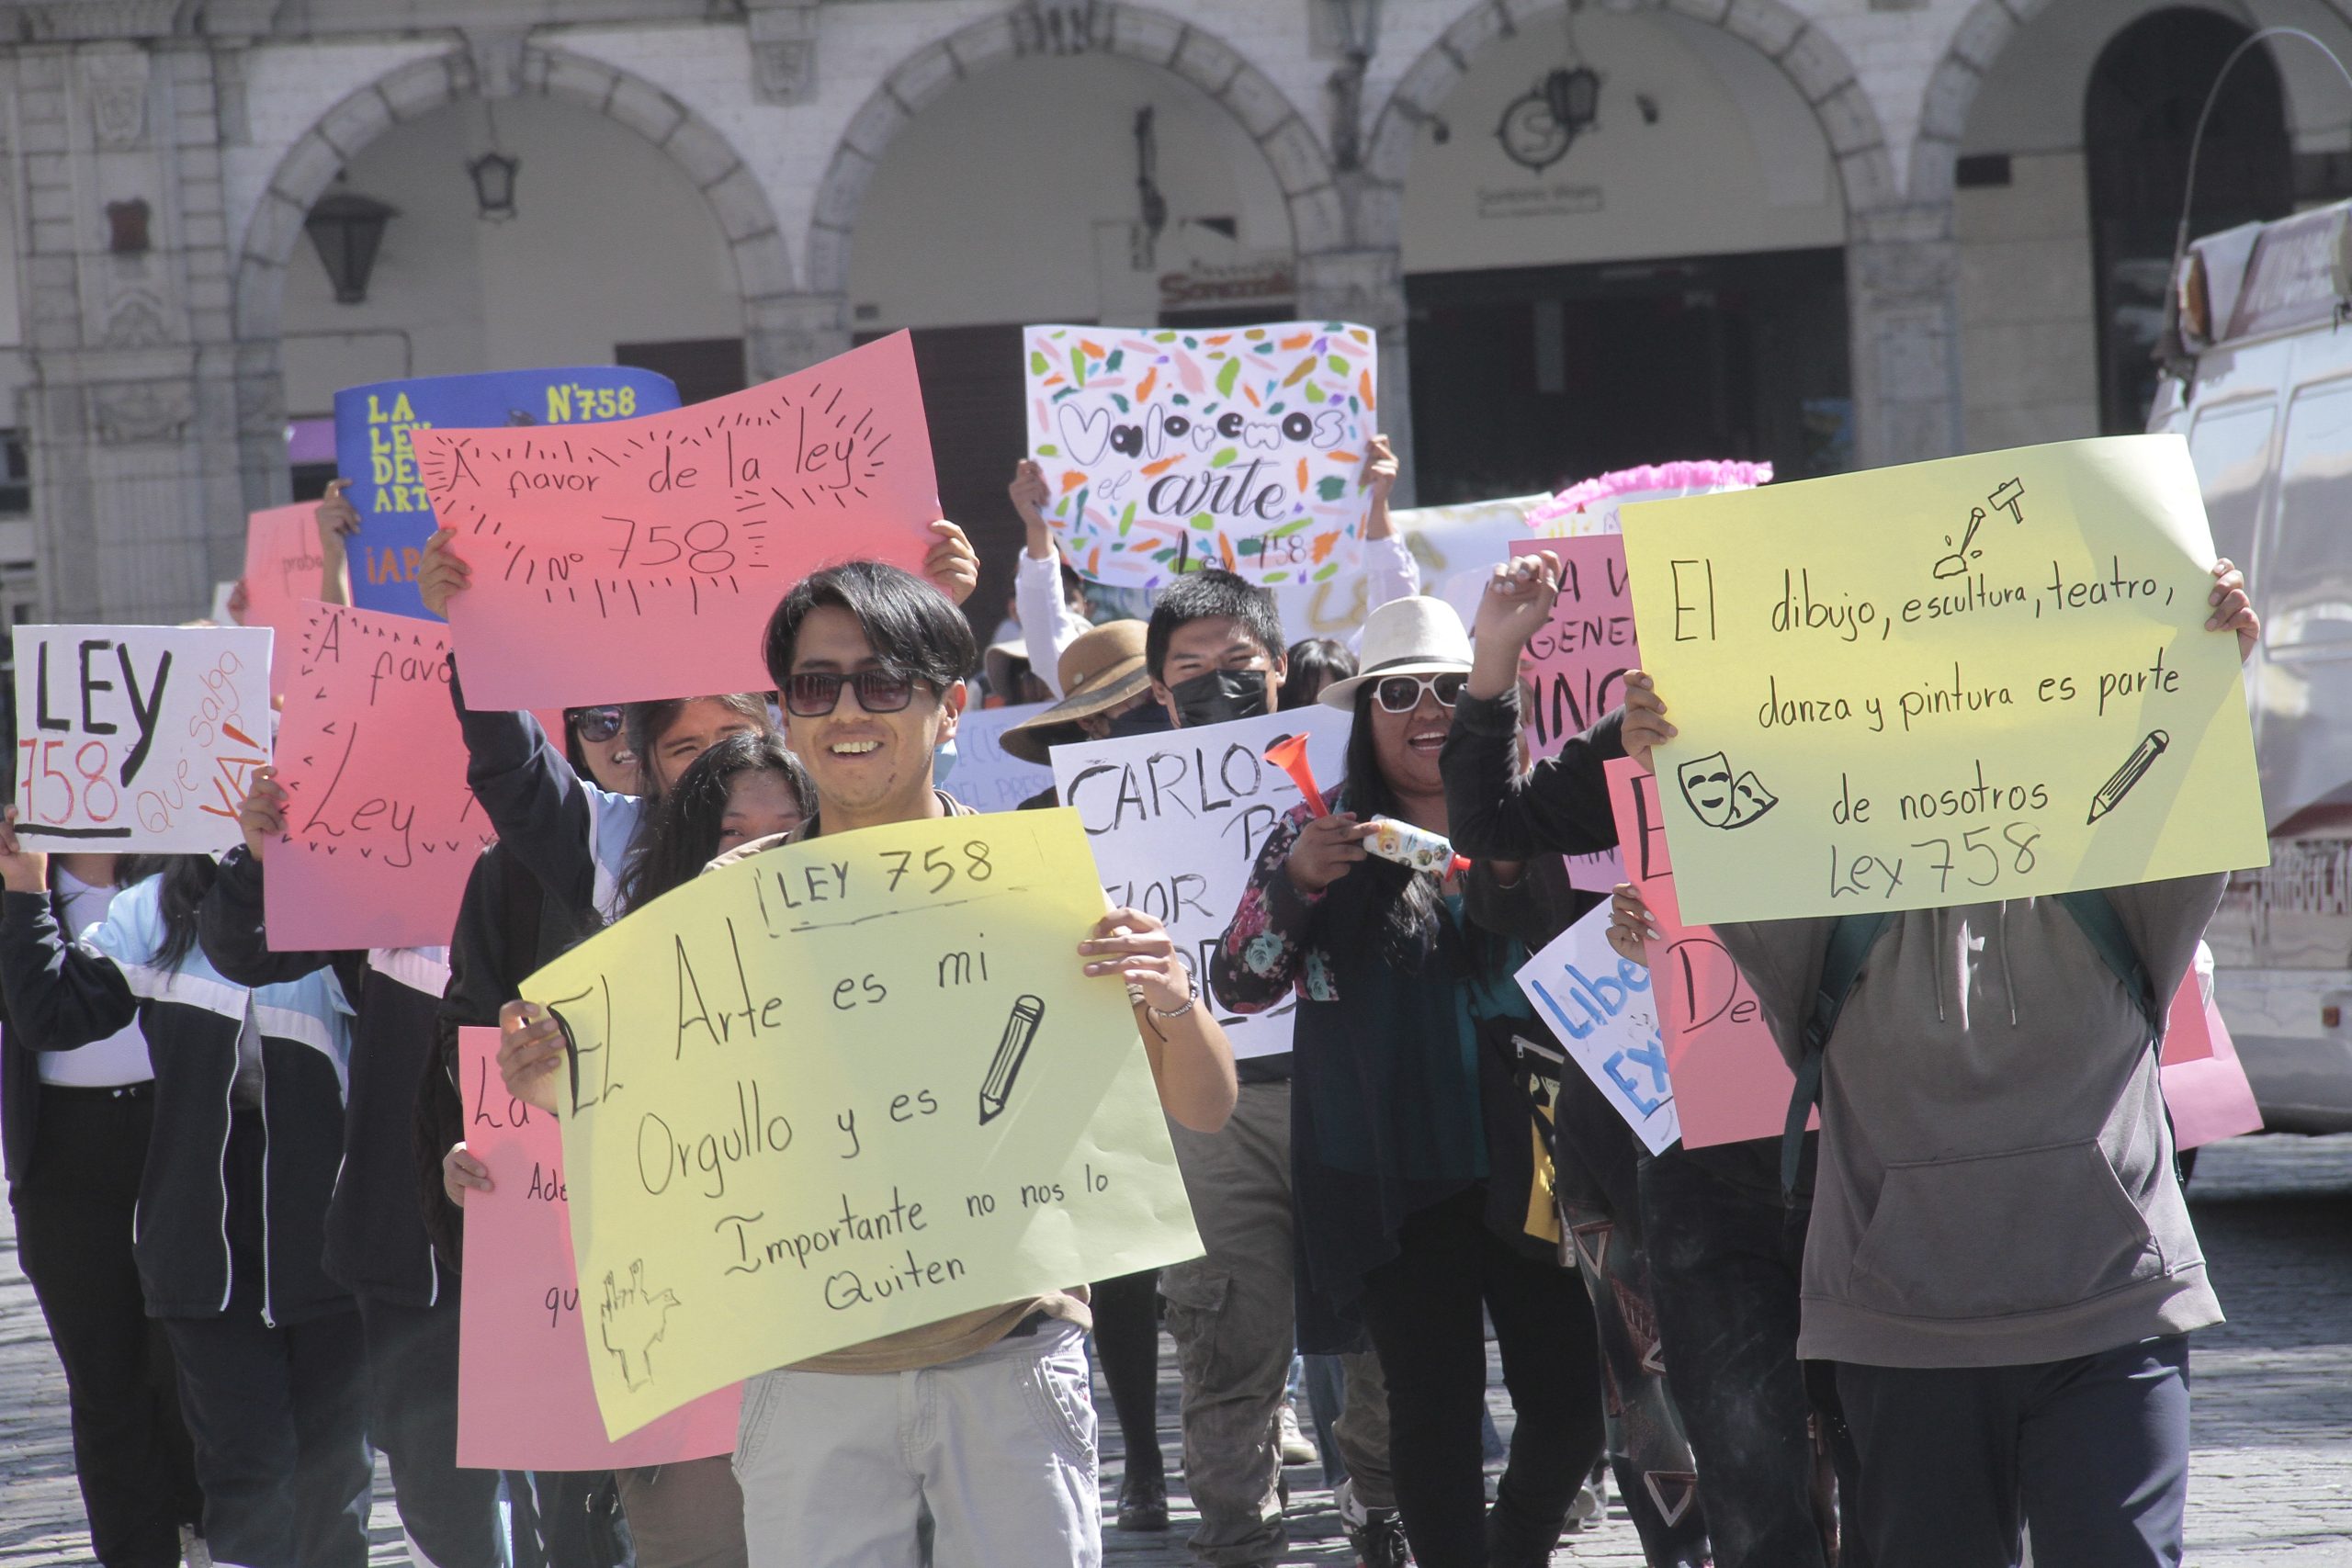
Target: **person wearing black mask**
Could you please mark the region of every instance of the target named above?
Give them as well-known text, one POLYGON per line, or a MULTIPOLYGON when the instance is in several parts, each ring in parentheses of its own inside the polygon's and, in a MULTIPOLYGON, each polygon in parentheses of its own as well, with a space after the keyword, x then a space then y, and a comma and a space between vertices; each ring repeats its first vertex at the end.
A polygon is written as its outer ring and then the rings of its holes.
MULTIPOLYGON (((1186 1479, 1202 1520, 1188 1541, 1199 1562, 1217 1568, 1274 1563, 1285 1548, 1277 1425, 1295 1338, 1291 1141, 1291 1056, 1286 1053, 1237 1061, 1239 1098, 1229 1122, 1214 1135, 1170 1129, 1206 1256, 1161 1270, 1160 1291, 1182 1371, 1182 1417, 1186 1479)), ((1144 649, 1153 696, 1179 730, 1271 714, 1289 671, 1279 612, 1272 593, 1227 571, 1209 570, 1184 576, 1159 595, 1148 626, 1144 649)), ((1347 1404, 1333 1435, 1351 1478, 1343 1522, 1362 1561, 1379 1568, 1405 1560, 1388 1466, 1386 1388, 1377 1360, 1368 1350, 1346 1357, 1347 1404)))

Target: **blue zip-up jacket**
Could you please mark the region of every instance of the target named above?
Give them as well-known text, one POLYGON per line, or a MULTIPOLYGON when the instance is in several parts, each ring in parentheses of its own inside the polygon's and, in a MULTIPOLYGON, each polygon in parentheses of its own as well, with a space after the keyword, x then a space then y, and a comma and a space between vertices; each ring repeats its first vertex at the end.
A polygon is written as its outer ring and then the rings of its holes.
POLYGON ((350 1309, 350 1298, 323 1270, 324 1215, 339 1162, 351 1013, 335 975, 323 970, 291 984, 248 989, 225 979, 196 949, 169 970, 153 964, 164 936, 158 876, 120 892, 105 919, 75 943, 64 939, 45 894, 0 894, 0 981, 21 1043, 36 1050, 74 1049, 138 1021, 146 1035, 156 1077, 155 1119, 134 1227, 134 1255, 151 1317, 205 1318, 223 1314, 234 1282, 227 1231, 226 1159, 239 1035, 250 1006, 261 1038, 265 1134, 264 1314, 274 1325, 297 1323, 350 1309))

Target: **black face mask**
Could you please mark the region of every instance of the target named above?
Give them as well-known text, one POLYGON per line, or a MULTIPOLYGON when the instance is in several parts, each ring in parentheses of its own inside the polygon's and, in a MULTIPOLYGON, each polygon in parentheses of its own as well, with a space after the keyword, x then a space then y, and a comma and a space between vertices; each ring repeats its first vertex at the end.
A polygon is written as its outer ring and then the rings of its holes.
POLYGON ((1108 728, 1108 734, 1112 739, 1164 732, 1173 727, 1165 708, 1156 701, 1146 701, 1111 720, 1108 728))
POLYGON ((1261 716, 1272 711, 1268 694, 1268 676, 1264 671, 1217 669, 1169 687, 1175 703, 1180 728, 1194 728, 1261 716))

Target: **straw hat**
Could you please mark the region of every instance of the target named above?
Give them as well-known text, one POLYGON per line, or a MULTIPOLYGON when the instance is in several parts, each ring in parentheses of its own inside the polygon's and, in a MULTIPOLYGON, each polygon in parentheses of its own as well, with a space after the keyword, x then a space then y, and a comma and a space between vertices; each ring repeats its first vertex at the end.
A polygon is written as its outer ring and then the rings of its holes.
POLYGON ((1325 705, 1346 711, 1352 709, 1358 688, 1389 675, 1466 672, 1472 668, 1472 642, 1456 611, 1443 600, 1417 594, 1383 604, 1370 614, 1363 628, 1358 675, 1323 687, 1318 699, 1325 705))
POLYGON ((1034 763, 1046 763, 1049 747, 1080 738, 1075 721, 1121 706, 1149 685, 1145 659, 1147 627, 1145 622, 1123 618, 1089 630, 1069 643, 1060 654, 1057 670, 1064 696, 1059 703, 1003 733, 999 743, 1011 755, 1034 763))

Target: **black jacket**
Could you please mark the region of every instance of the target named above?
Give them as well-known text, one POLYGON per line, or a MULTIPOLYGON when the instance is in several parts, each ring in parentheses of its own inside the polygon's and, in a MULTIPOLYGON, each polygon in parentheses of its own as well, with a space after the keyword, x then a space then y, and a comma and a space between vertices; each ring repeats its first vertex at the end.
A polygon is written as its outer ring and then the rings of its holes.
POLYGON ((435 1021, 447 972, 441 961, 405 950, 387 956, 387 965, 402 969, 406 980, 374 965, 364 951, 272 952, 266 942, 264 919, 264 868, 241 846, 226 856, 199 915, 199 940, 207 958, 226 977, 244 987, 288 983, 332 965, 350 989, 356 1010, 342 1134, 342 1159, 326 1217, 323 1265, 330 1277, 354 1292, 420 1308, 439 1300, 442 1281, 426 1235, 413 1181, 410 1130, 413 1098, 433 1043, 435 1021))
POLYGON ((140 961, 153 953, 155 878, 119 893, 100 934, 128 932, 134 939, 111 955, 65 941, 45 894, 0 894, 0 978, 18 1043, 35 1050, 71 1050, 139 1021, 156 1071, 155 1120, 138 1205, 134 1253, 150 1316, 199 1318, 220 1315, 232 1289, 224 1174, 238 1039, 249 998, 258 1010, 263 1061, 262 1122, 266 1136, 264 1316, 281 1325, 350 1309, 349 1296, 322 1269, 325 1212, 341 1156, 342 1071, 348 1051, 348 1020, 334 976, 255 995, 217 975, 198 953, 167 972, 140 961))

